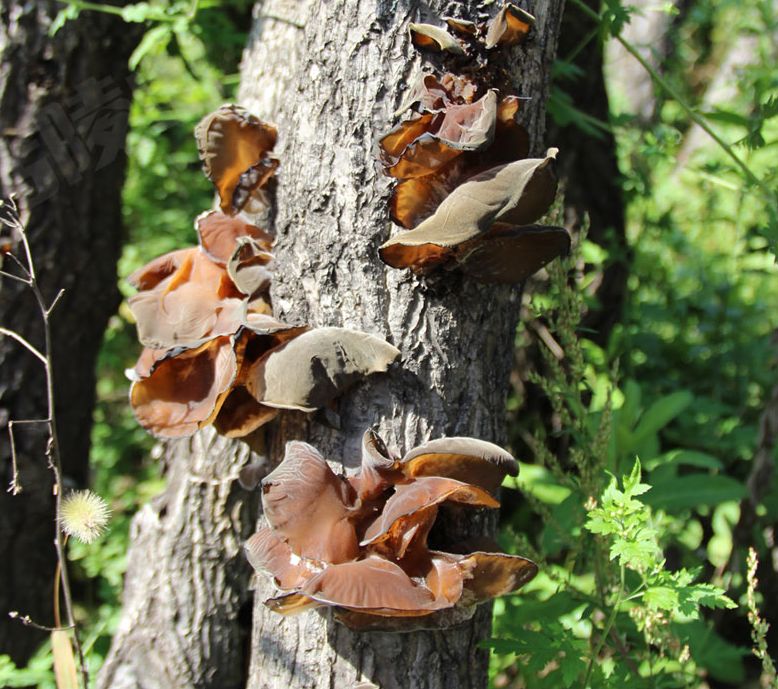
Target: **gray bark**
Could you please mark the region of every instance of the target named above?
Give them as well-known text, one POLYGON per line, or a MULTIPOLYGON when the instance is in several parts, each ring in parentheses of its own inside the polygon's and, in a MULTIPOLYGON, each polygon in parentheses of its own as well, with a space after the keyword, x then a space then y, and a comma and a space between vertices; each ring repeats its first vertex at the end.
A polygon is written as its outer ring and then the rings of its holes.
POLYGON ((248 497, 236 481, 237 473, 251 455, 245 443, 229 443, 209 430, 188 441, 171 442, 166 448, 168 487, 134 517, 123 598, 123 614, 110 652, 98 676, 97 687, 118 688, 171 689, 175 687, 207 687, 235 689, 244 685, 242 641, 248 638, 250 610, 240 610, 249 598, 249 569, 242 554, 242 542, 250 535, 253 518, 248 497))
MULTIPOLYGON (((286 440, 303 437, 332 459, 352 467, 358 460, 358 443, 366 427, 375 425, 396 450, 408 449, 428 438, 446 435, 470 435, 498 442, 505 441, 504 411, 521 290, 481 285, 453 273, 422 279, 386 268, 377 258, 377 247, 392 231, 388 218, 389 179, 380 174, 376 161, 376 139, 393 125, 392 113, 402 100, 402 88, 421 70, 422 58, 412 49, 405 31, 408 21, 431 20, 449 14, 475 19, 479 8, 476 2, 417 4, 382 0, 310 1, 270 0, 256 6, 255 24, 242 67, 241 102, 256 114, 279 125, 281 165, 273 214, 278 264, 273 293, 275 312, 289 322, 353 327, 383 336, 402 350, 401 365, 360 385, 339 404, 340 428, 336 430, 302 414, 289 414, 267 431, 268 457, 278 462, 286 440)), ((248 665, 247 688, 351 687, 356 681, 369 681, 383 688, 486 687, 487 654, 476 645, 489 634, 490 608, 482 607, 472 620, 452 630, 403 634, 354 634, 318 613, 283 619, 264 610, 267 582, 258 579, 250 654, 245 651, 235 613, 248 598, 246 566, 232 546, 256 525, 243 493, 230 482, 250 456, 239 442, 205 440, 184 443, 167 454, 171 478, 186 474, 191 463, 221 486, 204 484, 200 492, 229 491, 234 497, 231 513, 211 499, 205 504, 183 480, 172 480, 162 500, 171 507, 161 519, 144 510, 135 522, 122 625, 98 685, 102 687, 215 688, 236 686, 236 672, 248 665), (229 543, 225 558, 193 567, 186 559, 198 554, 183 543, 197 540, 204 529, 229 543), (198 595, 167 595, 178 588, 198 595), (207 617, 209 633, 200 633, 207 617)), ((523 113, 537 153, 541 152, 548 70, 554 54, 562 1, 553 0, 528 8, 539 17, 534 40, 508 54, 506 62, 520 94, 533 96, 523 113)), ((494 515, 448 516, 440 537, 445 541, 494 528, 494 515)))
MULTIPOLYGON (((126 61, 139 36, 118 18, 88 12, 50 37, 49 28, 62 5, 52 1, 20 2, 2 0, 0 9, 0 196, 15 194, 29 237, 42 289, 51 300, 60 288, 67 290, 53 315, 54 362, 59 436, 64 470, 69 485, 86 482, 95 383, 94 368, 106 322, 120 302, 116 282, 116 263, 121 245, 120 199, 125 167, 124 144, 131 91, 126 61)), ((5 491, 12 478, 8 425, 9 420, 46 418, 47 410, 44 374, 41 364, 15 342, 0 337, 0 551, 5 561, 0 571, 0 649, 22 664, 45 636, 8 618, 8 611, 17 610, 44 625, 52 625, 52 587, 55 563, 52 475, 46 464, 44 426, 17 426, 15 434, 22 494, 14 496, 5 491)), ((38 347, 42 346, 42 323, 33 299, 25 286, 0 278, 0 324, 18 332, 38 347)), ((4 259, 3 269, 14 272, 13 263, 4 259)))
MULTIPOLYGON (((407 40, 407 22, 434 21, 446 13, 474 19, 479 3, 431 3, 424 10, 414 3, 363 1, 313 3, 297 41, 303 45, 287 95, 273 111, 266 110, 265 93, 284 66, 258 40, 244 60, 243 102, 252 110, 277 122, 283 140, 282 169, 276 202, 277 259, 280 267, 273 285, 274 306, 283 319, 315 325, 342 325, 380 334, 402 351, 401 367, 386 376, 369 379, 340 403, 341 428, 336 430, 314 423, 289 423, 276 430, 270 448, 277 460, 287 439, 306 438, 331 459, 355 466, 361 434, 372 424, 396 450, 408 450, 426 439, 446 435, 469 435, 498 442, 505 441, 504 413, 520 290, 482 285, 450 273, 421 280, 409 273, 388 269, 377 259, 377 248, 393 232, 386 213, 390 182, 376 167, 376 139, 390 128, 405 85, 411 83, 424 62, 407 40)), ((482 607, 472 620, 450 630, 400 634, 351 632, 320 612, 280 619, 261 604, 269 592, 267 580, 258 579, 248 688, 350 687, 363 680, 385 689, 486 687, 488 654, 477 646, 489 634, 490 608, 482 607)), ((513 51, 509 65, 520 94, 533 96, 524 114, 536 152, 541 151, 548 70, 555 49, 561 3, 548 2, 529 7, 538 19, 534 41, 513 51)), ((482 518, 448 524, 447 540, 489 528, 482 518)), ((259 27, 263 38, 276 32, 275 21, 259 27)), ((283 3, 277 12, 272 2, 265 5, 267 14, 281 17, 283 3)))

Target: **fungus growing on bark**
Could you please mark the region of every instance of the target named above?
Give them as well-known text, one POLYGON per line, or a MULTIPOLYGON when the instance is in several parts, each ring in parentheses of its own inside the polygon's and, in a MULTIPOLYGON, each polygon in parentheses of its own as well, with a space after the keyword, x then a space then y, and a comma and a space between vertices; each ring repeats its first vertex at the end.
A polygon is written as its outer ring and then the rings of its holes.
POLYGON ((519 471, 514 458, 497 446, 470 438, 446 438, 424 444, 401 459, 391 454, 375 431, 368 431, 363 438, 361 469, 351 476, 337 476, 316 449, 302 442, 289 442, 283 462, 262 481, 262 499, 267 523, 246 544, 247 557, 255 570, 271 575, 280 593, 265 602, 271 610, 288 615, 324 606, 333 607, 339 620, 354 628, 408 630, 424 626, 445 626, 469 618, 478 603, 518 589, 535 575, 538 566, 523 557, 480 551, 457 554, 429 550, 426 538, 435 521, 439 506, 446 503, 468 508, 497 508, 499 504, 492 494, 504 476, 519 471), (459 479, 476 476, 478 484, 459 479))
POLYGON ((220 265, 226 265, 235 251, 237 241, 242 238, 249 238, 255 241, 261 250, 270 252, 273 239, 270 234, 246 221, 239 216, 230 216, 218 211, 208 211, 198 216, 195 222, 199 243, 202 249, 211 260, 220 265))
POLYGON ((466 55, 465 45, 477 46, 482 49, 490 50, 497 47, 507 47, 519 44, 524 40, 534 25, 535 17, 512 3, 506 2, 497 14, 489 22, 476 24, 470 21, 448 17, 443 18, 448 28, 455 36, 444 28, 429 24, 409 24, 409 31, 413 44, 417 49, 435 52, 447 52, 459 55, 466 55))
POLYGON ((450 34, 443 28, 428 24, 418 24, 412 23, 408 27, 412 42, 416 48, 423 50, 430 50, 434 52, 447 52, 464 56, 465 52, 461 44, 450 34))
POLYGON ((308 327, 288 325, 272 317, 269 296, 272 273, 271 235, 241 218, 214 211, 199 215, 195 224, 201 246, 172 252, 156 259, 132 274, 128 281, 139 290, 128 302, 137 322, 139 340, 146 346, 131 373, 131 404, 139 422, 152 433, 166 438, 190 435, 210 422, 227 437, 245 437, 278 415, 280 408, 312 411, 328 403, 362 377, 386 369, 400 352, 380 339, 364 333, 338 328, 320 329, 303 336, 308 327), (286 346, 297 337, 300 341, 286 346))
POLYGON ((488 22, 487 31, 484 42, 486 48, 491 49, 498 46, 508 46, 515 45, 523 41, 535 23, 535 17, 511 3, 506 3, 497 15, 488 22))
POLYGON ((378 372, 384 372, 399 355, 399 350, 378 337, 354 330, 333 327, 314 329, 272 350, 253 365, 246 375, 245 385, 254 398, 268 406, 309 412, 322 407, 363 377, 378 372))
POLYGON ((544 159, 525 159, 493 168, 473 177, 456 188, 440 205, 435 213, 413 230, 395 236, 380 247, 381 260, 396 268, 410 268, 419 273, 425 273, 439 266, 450 268, 460 267, 473 276, 485 281, 513 283, 521 281, 569 248, 569 236, 563 228, 548 228, 529 225, 545 213, 553 201, 556 189, 556 179, 550 166, 557 150, 551 148, 544 159))
POLYGON ((195 135, 205 174, 214 184, 219 194, 221 211, 232 216, 240 211, 253 191, 263 186, 274 173, 278 165, 278 160, 269 156, 276 143, 277 133, 275 127, 263 122, 238 105, 223 105, 214 112, 202 119, 195 129, 195 135))
POLYGON ((178 437, 190 435, 212 421, 234 380, 237 372, 231 337, 216 337, 198 348, 184 350, 163 358, 150 367, 148 375, 139 378, 132 383, 130 393, 130 402, 138 422, 153 434, 165 437, 178 437))
POLYGON ((425 74, 411 92, 408 103, 419 112, 399 124, 378 142, 385 174, 400 180, 393 192, 390 207, 392 219, 401 226, 411 228, 433 213, 442 200, 462 181, 488 168, 522 158, 527 155, 528 141, 526 130, 516 121, 521 99, 515 96, 499 98, 496 89, 491 89, 475 101, 476 85, 469 79, 446 73, 440 81, 431 74, 425 74))

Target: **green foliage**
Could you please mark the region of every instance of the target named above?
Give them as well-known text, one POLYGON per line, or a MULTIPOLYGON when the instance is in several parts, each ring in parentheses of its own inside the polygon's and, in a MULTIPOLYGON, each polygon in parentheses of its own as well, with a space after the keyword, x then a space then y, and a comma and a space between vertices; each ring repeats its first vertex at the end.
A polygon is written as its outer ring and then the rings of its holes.
MULTIPOLYGON (((741 482, 718 474, 723 464, 717 457, 685 448, 666 449, 663 436, 695 403, 692 393, 676 390, 646 403, 634 378, 621 383, 603 351, 577 335, 585 301, 582 286, 588 278, 575 272, 576 255, 563 266, 552 266, 548 292, 532 296, 538 315, 542 312, 563 355, 550 346, 542 349, 545 369, 529 377, 546 395, 554 417, 560 420, 559 429, 551 438, 541 424, 529 444, 537 463, 522 465, 519 479, 506 481, 506 489, 519 488, 527 499, 502 530, 502 544, 510 551, 534 557, 541 566, 540 576, 517 595, 498 602, 495 608, 495 637, 491 642, 495 686, 504 686, 512 679, 521 687, 694 687, 696 678, 705 674, 723 681, 741 681, 744 676, 743 657, 748 651, 732 645, 715 633, 701 611, 736 608, 721 585, 699 561, 699 521, 711 509, 724 509, 745 494, 741 482), (686 480, 697 486, 696 495, 685 495, 686 480), (680 554, 669 566, 666 555, 668 549, 680 554), (549 444, 566 450, 552 453, 549 444)), ((722 531, 731 526, 725 509, 720 515, 722 531)))

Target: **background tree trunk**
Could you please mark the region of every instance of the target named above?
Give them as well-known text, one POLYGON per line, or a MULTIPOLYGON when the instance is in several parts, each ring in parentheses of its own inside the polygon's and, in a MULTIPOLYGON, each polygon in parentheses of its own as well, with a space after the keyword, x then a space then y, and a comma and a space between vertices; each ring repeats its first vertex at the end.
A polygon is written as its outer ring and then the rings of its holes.
MULTIPOLYGON (((291 323, 347 326, 382 335, 402 350, 401 364, 386 375, 369 379, 341 401, 339 430, 302 415, 288 415, 268 431, 268 457, 277 463, 287 440, 304 437, 331 459, 355 466, 362 432, 375 425, 395 450, 408 449, 431 437, 466 434, 498 442, 505 440, 504 411, 521 290, 481 285, 454 273, 421 280, 406 272, 390 270, 379 261, 376 249, 392 232, 388 217, 389 180, 378 171, 376 140, 394 124, 392 114, 424 63, 407 38, 408 21, 436 21, 444 14, 479 19, 479 2, 436 2, 424 6, 387 0, 267 1, 257 5, 255 24, 244 60, 241 102, 256 114, 279 125, 281 167, 275 205, 277 271, 272 289, 276 313, 291 323)), ((122 625, 99 683, 103 687, 233 687, 240 662, 226 660, 243 656, 249 664, 248 688, 347 687, 366 679, 385 689, 486 687, 488 654, 477 646, 488 634, 491 610, 483 605, 472 620, 452 630, 393 634, 354 634, 317 612, 287 619, 272 615, 261 604, 268 592, 265 580, 258 580, 250 654, 246 655, 235 613, 247 599, 244 562, 233 556, 233 545, 255 526, 245 500, 260 502, 230 483, 249 457, 241 445, 207 435, 169 448, 170 485, 162 499, 168 511, 152 515, 149 507, 136 519, 122 625), (203 533, 227 544, 226 560, 201 561, 194 569, 186 558, 203 556, 183 542, 196 543, 203 533), (195 488, 177 477, 189 472, 210 477, 195 488), (179 585, 198 592, 194 602, 176 593, 179 585), (219 503, 208 498, 220 490, 236 496, 219 503)), ((532 40, 503 56, 519 93, 533 97, 522 113, 536 153, 543 152, 544 106, 561 11, 562 0, 551 0, 528 7, 539 19, 532 40)), ((444 541, 494 528, 494 514, 458 519, 451 514, 440 537, 444 541)))
MULTIPOLYGON (((57 411, 64 470, 70 484, 83 484, 86 480, 95 383, 94 366, 107 321, 119 303, 115 268, 122 241, 120 206, 125 164, 124 145, 131 90, 126 60, 139 36, 118 18, 89 12, 69 23, 53 37, 48 34, 61 3, 1 1, 0 13, 0 195, 15 194, 27 229, 42 288, 51 299, 61 287, 67 291, 53 315, 53 329, 57 411)), ((51 471, 46 467, 44 426, 18 426, 15 433, 22 493, 16 497, 5 491, 12 478, 7 421, 46 417, 46 391, 41 364, 11 339, 0 338, 0 457, 3 485, 0 494, 0 550, 5 556, 0 573, 0 648, 17 662, 24 662, 43 638, 41 634, 8 618, 9 609, 28 614, 40 624, 52 624, 52 589, 55 561, 51 471)), ((43 332, 32 297, 23 285, 3 278, 0 282, 0 322, 40 346, 43 332)), ((2 268, 14 272, 12 264, 6 260, 2 268)))

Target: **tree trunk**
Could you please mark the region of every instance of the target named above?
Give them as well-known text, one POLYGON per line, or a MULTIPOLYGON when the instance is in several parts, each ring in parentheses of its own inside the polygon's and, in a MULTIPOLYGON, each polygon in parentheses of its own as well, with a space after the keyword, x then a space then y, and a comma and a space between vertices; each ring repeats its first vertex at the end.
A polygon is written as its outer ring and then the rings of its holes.
MULTIPOLYGON (((394 124, 393 113, 424 62, 410 44, 406 31, 408 21, 437 21, 442 14, 478 19, 478 2, 431 2, 423 14, 418 6, 384 0, 266 1, 257 5, 254 26, 242 68, 241 102, 257 115, 278 124, 281 162, 274 214, 277 266, 273 287, 274 311, 288 322, 358 328, 384 337, 402 350, 401 364, 386 375, 369 378, 339 403, 339 430, 300 414, 289 414, 267 431, 269 458, 276 463, 288 439, 305 438, 331 459, 355 466, 362 432, 375 425, 393 448, 404 451, 433 436, 468 435, 499 442, 505 441, 504 411, 521 290, 481 285, 454 273, 422 279, 387 268, 378 260, 377 247, 389 237, 388 202, 390 182, 377 168, 376 140, 394 124)), ((246 496, 257 506, 259 494, 248 495, 230 483, 249 457, 242 445, 205 436, 168 453, 171 478, 191 471, 178 463, 191 464, 214 480, 196 489, 174 478, 162 501, 177 507, 158 518, 145 510, 135 523, 123 622, 99 683, 101 687, 223 688, 235 686, 241 655, 248 666, 247 688, 347 687, 366 679, 383 688, 486 687, 488 653, 477 646, 488 635, 491 611, 484 605, 471 620, 449 631, 354 634, 318 612, 282 619, 263 608, 268 583, 258 578, 250 653, 246 655, 236 615, 246 597, 245 564, 233 556, 233 544, 256 524, 244 521, 246 496), (182 543, 198 541, 203 531, 227 542, 226 559, 203 562, 194 570, 186 559, 198 554, 182 543), (220 505, 204 498, 221 489, 236 496, 220 505), (193 605, 175 587, 199 591, 193 605), (211 621, 203 631, 203 615, 211 621)), ((549 67, 554 54, 562 1, 554 0, 529 8, 538 18, 533 40, 505 55, 518 92, 532 97, 522 112, 537 154, 541 151, 549 67)), ((494 528, 494 515, 476 515, 466 522, 450 514, 440 537, 446 540, 494 528)))
MULTIPOLYGON (((627 291, 627 281, 631 259, 626 236, 625 211, 615 137, 611 130, 601 131, 599 136, 590 135, 575 126, 559 127, 551 126, 551 138, 564 154, 558 169, 564 190, 566 226, 577 229, 588 219, 588 238, 608 250, 609 257, 596 286, 597 304, 586 314, 582 325, 590 331, 590 338, 605 348, 613 327, 621 320, 627 291)), ((578 109, 603 122, 609 122, 610 111, 603 70, 603 42, 595 37, 578 52, 573 62, 580 70, 580 76, 565 82, 562 86, 578 109)), ((565 7, 560 43, 560 55, 564 57, 575 52, 582 37, 595 24, 576 4, 572 3, 565 7)), ((585 0, 591 9, 599 10, 599 0, 585 0)))
MULTIPOLYGON (((67 290, 53 315, 54 362, 56 381, 56 401, 64 472, 72 485, 86 482, 95 379, 94 368, 105 325, 120 301, 116 283, 116 265, 121 245, 120 204, 125 165, 124 145, 131 91, 127 61, 138 35, 117 18, 90 12, 67 24, 53 37, 48 34, 61 3, 42 1, 24 3, 2 0, 0 9, 0 192, 3 197, 15 194, 29 237, 43 292, 52 299, 60 288, 67 290)), ((8 618, 10 609, 29 615, 38 623, 52 625, 52 589, 55 563, 52 476, 46 462, 44 425, 15 427, 21 494, 14 496, 5 490, 12 480, 8 420, 43 419, 47 414, 44 376, 40 363, 13 341, 0 337, 0 450, 3 484, 0 494, 0 547, 5 563, 0 572, 0 647, 17 662, 24 662, 44 636, 8 618)), ((0 282, 0 322, 40 347, 42 342, 41 320, 29 291, 21 284, 3 278, 0 282)), ((13 264, 5 259, 3 269, 14 272, 13 264)))

